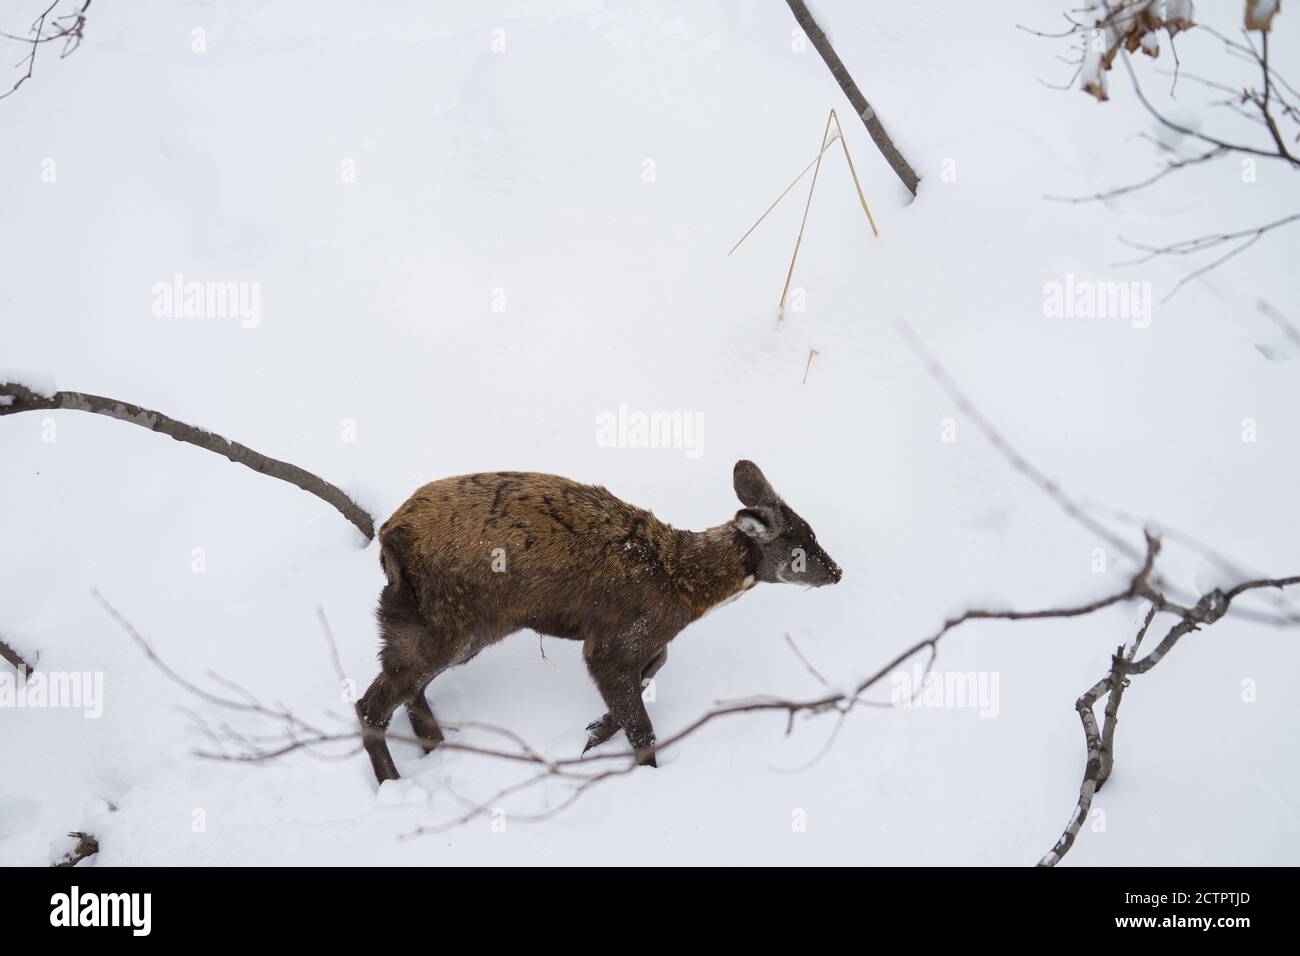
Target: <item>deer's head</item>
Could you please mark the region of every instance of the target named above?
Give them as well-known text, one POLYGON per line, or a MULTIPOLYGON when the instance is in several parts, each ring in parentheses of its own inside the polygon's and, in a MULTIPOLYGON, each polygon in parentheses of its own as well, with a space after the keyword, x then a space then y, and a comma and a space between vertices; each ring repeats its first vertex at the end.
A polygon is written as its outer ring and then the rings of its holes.
POLYGON ((842 570, 817 542, 816 536, 809 524, 784 502, 776 493, 759 468, 752 461, 742 460, 736 463, 734 470, 734 488, 744 508, 737 512, 734 521, 735 527, 752 542, 758 554, 757 579, 764 582, 799 584, 816 587, 837 583, 842 577, 842 570))

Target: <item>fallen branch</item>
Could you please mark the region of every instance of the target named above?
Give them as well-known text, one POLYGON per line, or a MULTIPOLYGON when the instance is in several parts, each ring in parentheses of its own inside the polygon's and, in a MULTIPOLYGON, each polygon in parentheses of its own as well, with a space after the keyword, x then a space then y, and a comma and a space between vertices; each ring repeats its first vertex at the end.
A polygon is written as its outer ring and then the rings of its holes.
POLYGON ((898 150, 881 123, 879 118, 860 90, 823 31, 802 0, 786 0, 799 25, 818 52, 855 111, 864 123, 870 136, 892 169, 912 194, 916 195, 920 179, 910 165, 898 150))
POLYGON ((0 383, 0 399, 9 398, 9 402, 0 401, 0 416, 30 411, 62 409, 90 412, 130 423, 215 453, 259 473, 282 480, 321 499, 333 507, 349 521, 369 540, 374 538, 374 519, 337 486, 295 465, 269 457, 221 436, 171 418, 159 412, 114 399, 72 391, 60 391, 48 396, 39 394, 17 383, 0 383))
MULTIPOLYGON (((1112 667, 1107 684, 1106 692, 1108 696, 1100 745, 1100 769, 1096 785, 1098 791, 1102 788, 1110 776, 1114 763, 1114 735, 1118 720, 1118 712, 1123 694, 1129 685, 1128 680, 1118 668, 1112 667)), ((1134 659, 1147 632, 1156 614, 1156 607, 1152 605, 1145 618, 1142 626, 1135 638, 1127 648, 1123 647, 1117 650, 1117 655, 1130 662, 1134 659)))
POLYGON ((30 664, 16 651, 12 647, 2 640, 0 640, 0 657, 13 666, 24 678, 34 670, 34 665, 30 664))
POLYGON ((67 835, 78 839, 77 845, 58 862, 51 865, 54 867, 73 867, 83 860, 99 852, 99 845, 97 839, 92 835, 79 831, 73 831, 67 835))
POLYGON ((1040 867, 1054 867, 1071 848, 1089 813, 1093 798, 1109 779, 1114 766, 1114 738, 1121 700, 1131 676, 1146 673, 1160 662, 1184 635, 1215 623, 1227 613, 1233 599, 1245 592, 1261 588, 1282 588, 1300 583, 1300 576, 1288 578, 1251 580, 1241 583, 1227 591, 1213 590, 1203 595, 1192 608, 1183 608, 1171 605, 1158 594, 1150 594, 1151 605, 1141 629, 1128 649, 1121 646, 1113 656, 1110 671, 1079 698, 1075 704, 1085 733, 1086 762, 1075 809, 1063 832, 1049 852, 1038 862, 1040 867), (1140 660, 1135 659, 1141 642, 1148 630, 1157 611, 1176 613, 1180 618, 1152 652, 1140 660), (1103 728, 1098 730, 1094 707, 1103 696, 1108 696, 1103 728))

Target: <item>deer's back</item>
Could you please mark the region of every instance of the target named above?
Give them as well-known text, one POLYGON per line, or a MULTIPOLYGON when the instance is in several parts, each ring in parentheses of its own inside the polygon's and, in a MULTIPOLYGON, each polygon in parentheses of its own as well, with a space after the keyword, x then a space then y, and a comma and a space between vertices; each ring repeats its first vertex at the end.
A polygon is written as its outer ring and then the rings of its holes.
POLYGON ((395 558, 402 577, 412 587, 422 613, 438 627, 507 633, 522 626, 563 637, 579 637, 590 628, 618 627, 643 608, 673 604, 672 587, 662 559, 675 545, 676 532, 647 511, 624 502, 601 487, 581 484, 558 476, 518 471, 467 475, 435 481, 418 489, 379 530, 384 553, 395 558))

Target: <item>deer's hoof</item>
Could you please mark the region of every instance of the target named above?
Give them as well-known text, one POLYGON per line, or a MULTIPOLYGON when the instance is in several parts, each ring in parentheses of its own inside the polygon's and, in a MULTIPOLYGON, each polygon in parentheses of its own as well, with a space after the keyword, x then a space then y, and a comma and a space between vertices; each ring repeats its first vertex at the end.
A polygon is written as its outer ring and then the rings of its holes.
POLYGON ((655 740, 652 735, 649 739, 634 745, 634 749, 636 754, 636 762, 638 766, 657 767, 656 751, 654 750, 655 740))
POLYGON ((607 714, 587 725, 586 729, 589 735, 583 750, 584 755, 590 749, 603 743, 611 738, 618 731, 618 726, 608 714, 607 714))

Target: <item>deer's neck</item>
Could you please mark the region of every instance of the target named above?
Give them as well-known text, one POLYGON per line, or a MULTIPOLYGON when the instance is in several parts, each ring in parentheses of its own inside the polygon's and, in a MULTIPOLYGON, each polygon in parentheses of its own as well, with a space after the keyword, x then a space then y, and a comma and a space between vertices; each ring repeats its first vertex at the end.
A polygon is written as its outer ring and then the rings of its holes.
POLYGON ((670 575, 678 592, 691 611, 693 621, 712 608, 733 598, 753 585, 757 563, 747 539, 729 523, 703 531, 678 531, 675 552, 670 563, 670 575))

